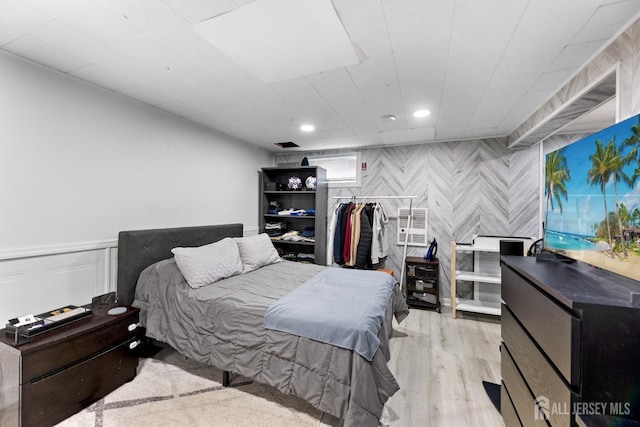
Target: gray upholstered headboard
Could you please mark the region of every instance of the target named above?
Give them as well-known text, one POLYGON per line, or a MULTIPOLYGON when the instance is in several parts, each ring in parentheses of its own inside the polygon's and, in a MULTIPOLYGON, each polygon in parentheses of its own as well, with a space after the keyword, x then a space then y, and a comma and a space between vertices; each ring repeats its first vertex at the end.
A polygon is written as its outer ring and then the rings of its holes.
POLYGON ((117 286, 117 297, 120 304, 130 305, 134 299, 135 289, 138 278, 143 269, 156 262, 174 257, 170 250, 177 246, 188 247, 199 246, 215 242, 227 237, 243 237, 243 224, 226 224, 219 225, 127 231, 120 231, 118 239, 118 263, 117 286))

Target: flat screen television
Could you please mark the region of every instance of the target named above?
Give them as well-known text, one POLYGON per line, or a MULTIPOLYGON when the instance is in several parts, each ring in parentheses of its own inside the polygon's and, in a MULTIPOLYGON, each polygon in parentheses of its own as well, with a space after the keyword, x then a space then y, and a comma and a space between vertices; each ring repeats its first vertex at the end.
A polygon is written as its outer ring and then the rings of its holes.
POLYGON ((640 148, 640 115, 636 115, 546 155, 544 183, 545 187, 544 232, 544 248, 552 252, 635 279, 640 281, 640 148))

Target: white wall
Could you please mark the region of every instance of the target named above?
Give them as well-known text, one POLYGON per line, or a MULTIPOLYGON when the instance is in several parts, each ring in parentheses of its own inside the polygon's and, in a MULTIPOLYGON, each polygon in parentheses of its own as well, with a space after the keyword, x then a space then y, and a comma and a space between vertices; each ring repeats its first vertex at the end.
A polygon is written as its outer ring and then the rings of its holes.
MULTIPOLYGON (((29 286, 29 281, 16 285, 14 269, 6 264, 18 257, 86 246, 113 246, 119 230, 241 222, 250 233, 258 227, 258 169, 273 165, 273 156, 269 152, 212 131, 0 51, 0 261, 0 293, 19 286, 29 286)), ((8 303, 0 303, 0 326, 5 319, 8 303)), ((102 266, 98 275, 107 277, 113 266, 102 266)), ((55 296, 55 288, 46 292, 55 296)), ((98 290, 106 285, 100 282, 98 290)))
POLYGON ((119 230, 141 228, 238 222, 254 228, 258 222, 258 169, 272 164, 272 155, 263 150, 193 125, 188 122, 32 64, 0 51, 0 170, 1 176, 0 199, 2 203, 0 229, 0 251, 115 238, 119 230))

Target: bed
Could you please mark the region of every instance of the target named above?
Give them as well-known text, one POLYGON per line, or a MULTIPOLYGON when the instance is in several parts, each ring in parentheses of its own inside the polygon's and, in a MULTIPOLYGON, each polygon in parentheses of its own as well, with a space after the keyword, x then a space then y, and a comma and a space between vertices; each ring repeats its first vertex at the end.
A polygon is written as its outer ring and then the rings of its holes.
POLYGON ((176 247, 196 247, 243 235, 242 223, 221 225, 149 230, 125 231, 119 233, 117 294, 119 302, 141 308, 141 323, 148 337, 166 343, 189 358, 210 365, 227 372, 232 372, 271 386, 286 394, 292 394, 302 398, 320 410, 343 420, 345 426, 377 426, 385 403, 400 388, 387 365, 393 315, 400 322, 408 315, 408 309, 397 283, 393 288, 386 304, 377 336, 379 346, 369 361, 356 351, 279 330, 265 329, 265 315, 270 307, 324 271, 337 269, 317 265, 283 261, 264 266, 250 272, 235 275, 196 289, 188 286, 170 251, 176 247))

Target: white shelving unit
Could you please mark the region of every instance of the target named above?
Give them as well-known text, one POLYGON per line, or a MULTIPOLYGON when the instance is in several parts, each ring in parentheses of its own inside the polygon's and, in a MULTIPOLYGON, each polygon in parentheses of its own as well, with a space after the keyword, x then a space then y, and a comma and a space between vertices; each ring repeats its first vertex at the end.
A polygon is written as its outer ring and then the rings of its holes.
POLYGON ((501 312, 501 284, 500 261, 500 240, 518 240, 523 241, 523 250, 527 250, 534 239, 530 238, 503 236, 474 236, 472 244, 465 244, 452 242, 451 251, 451 305, 453 318, 456 318, 456 311, 465 311, 499 316, 501 312), (458 270, 457 257, 460 252, 473 252, 473 270, 458 270), (456 297, 458 281, 473 282, 473 298, 456 297))

